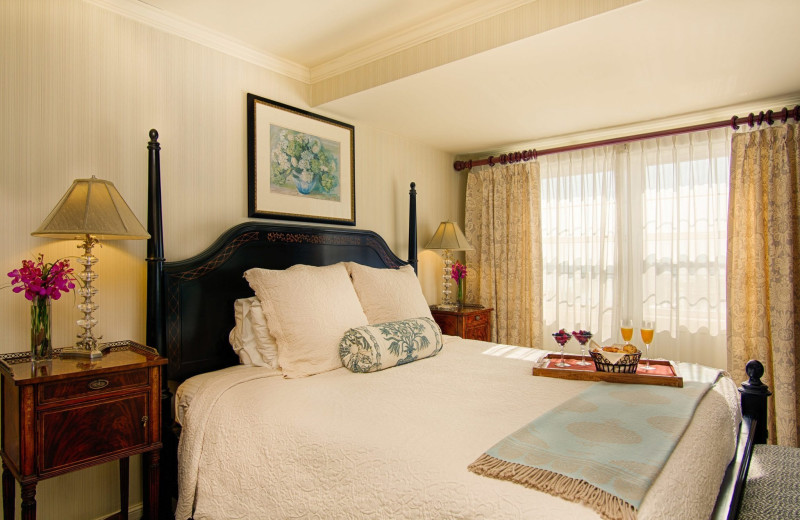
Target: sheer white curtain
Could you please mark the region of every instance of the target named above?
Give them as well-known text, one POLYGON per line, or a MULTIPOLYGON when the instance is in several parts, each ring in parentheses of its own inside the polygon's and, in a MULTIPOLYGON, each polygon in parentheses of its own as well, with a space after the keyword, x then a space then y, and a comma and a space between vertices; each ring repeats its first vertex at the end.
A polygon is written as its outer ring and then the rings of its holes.
MULTIPOLYGON (((650 355, 726 368, 726 293, 725 286, 727 210, 731 131, 725 128, 642 141, 611 147, 601 147, 541 157, 542 234, 544 270, 543 290, 545 327, 543 345, 554 345, 549 335, 560 328, 592 330, 601 342, 621 341, 619 326, 620 318, 632 318, 637 329, 643 319, 656 321, 656 337, 650 355)), ((637 332, 636 343, 642 345, 637 332)))

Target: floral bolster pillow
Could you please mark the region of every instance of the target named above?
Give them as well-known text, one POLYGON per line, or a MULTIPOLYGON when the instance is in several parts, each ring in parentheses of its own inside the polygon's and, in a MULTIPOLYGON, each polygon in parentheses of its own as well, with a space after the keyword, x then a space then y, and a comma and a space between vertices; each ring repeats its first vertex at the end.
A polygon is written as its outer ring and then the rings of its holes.
POLYGON ((352 328, 345 333, 339 344, 339 352, 343 365, 352 372, 361 373, 372 372, 408 363, 438 354, 443 346, 441 329, 431 318, 423 317, 352 328))

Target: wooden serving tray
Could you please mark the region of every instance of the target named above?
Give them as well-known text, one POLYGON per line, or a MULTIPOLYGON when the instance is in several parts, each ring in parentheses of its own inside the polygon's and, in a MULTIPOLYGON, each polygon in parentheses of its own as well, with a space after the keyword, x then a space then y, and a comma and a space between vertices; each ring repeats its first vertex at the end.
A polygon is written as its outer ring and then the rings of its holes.
POLYGON ((564 354, 564 359, 571 367, 559 367, 553 366, 560 360, 561 355, 557 353, 550 353, 534 365, 532 372, 534 376, 541 376, 575 380, 603 381, 619 383, 646 384, 679 387, 683 387, 683 378, 677 373, 675 367, 667 360, 651 360, 649 364, 657 369, 649 371, 643 370, 646 362, 641 360, 634 374, 623 373, 598 372, 590 356, 586 354, 585 359, 592 364, 585 366, 575 365, 581 359, 581 355, 564 354))

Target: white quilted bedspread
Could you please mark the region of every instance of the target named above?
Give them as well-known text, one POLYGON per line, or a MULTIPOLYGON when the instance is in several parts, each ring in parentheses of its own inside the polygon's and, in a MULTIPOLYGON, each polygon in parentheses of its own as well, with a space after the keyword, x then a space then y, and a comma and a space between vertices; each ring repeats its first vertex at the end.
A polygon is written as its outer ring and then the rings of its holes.
MULTIPOLYGON (((380 518, 465 519, 597 519, 597 514, 585 507, 516 484, 475 475, 466 467, 495 443, 539 415, 586 389, 593 383, 531 376, 532 358, 543 352, 446 337, 446 346, 438 356, 374 373, 356 375, 343 368, 304 379, 283 379, 267 368, 241 366, 197 377, 180 393, 178 406, 185 411, 180 446, 180 495, 176 519, 312 519, 380 518)), ((733 456, 738 415, 737 394, 734 382, 725 377, 702 401, 686 433, 642 504, 639 519, 707 519, 710 513, 727 463, 733 456)))

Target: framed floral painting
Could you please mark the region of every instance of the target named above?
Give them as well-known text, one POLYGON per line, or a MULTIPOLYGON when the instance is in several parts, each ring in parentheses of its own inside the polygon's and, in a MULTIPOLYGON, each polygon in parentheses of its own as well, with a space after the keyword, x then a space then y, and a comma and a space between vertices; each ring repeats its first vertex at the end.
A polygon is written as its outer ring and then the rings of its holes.
POLYGON ((247 98, 248 160, 248 215, 252 217, 351 225, 355 225, 355 181, 354 126, 248 93, 247 98))

